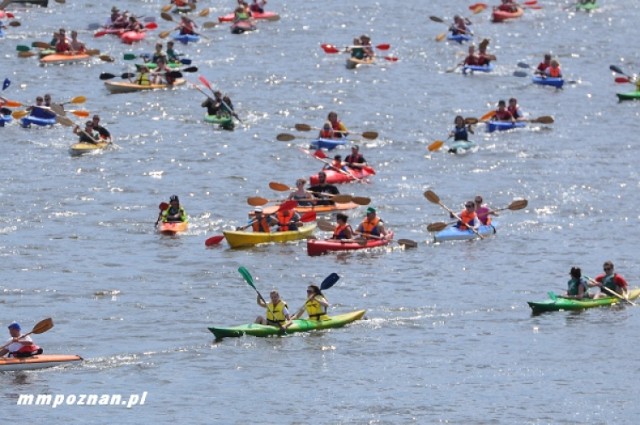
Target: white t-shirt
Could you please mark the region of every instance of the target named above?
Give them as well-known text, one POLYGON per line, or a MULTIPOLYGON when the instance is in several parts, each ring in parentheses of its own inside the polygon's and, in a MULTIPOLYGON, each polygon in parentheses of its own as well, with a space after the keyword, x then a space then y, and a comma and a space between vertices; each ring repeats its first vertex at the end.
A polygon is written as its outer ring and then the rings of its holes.
MULTIPOLYGON (((24 345, 18 342, 13 342, 5 348, 8 350, 11 354, 11 352, 16 352, 24 345)), ((21 343, 23 341, 33 342, 30 336, 26 336, 26 337, 20 339, 21 343)), ((7 342, 13 341, 13 338, 10 338, 7 342)))

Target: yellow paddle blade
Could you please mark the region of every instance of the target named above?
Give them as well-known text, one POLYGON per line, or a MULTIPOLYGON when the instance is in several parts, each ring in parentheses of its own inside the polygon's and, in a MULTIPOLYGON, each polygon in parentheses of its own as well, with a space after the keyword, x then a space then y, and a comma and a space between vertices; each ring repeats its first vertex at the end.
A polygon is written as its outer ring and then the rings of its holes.
POLYGON ((444 142, 440 140, 436 140, 427 147, 427 149, 431 152, 435 151, 441 148, 444 144, 444 142))
POLYGON ((173 6, 172 4, 170 4, 163 6, 161 9, 161 13, 166 13, 170 11, 173 6))
POLYGON ((486 121, 491 119, 496 113, 496 111, 489 111, 480 118, 479 121, 486 121))
POLYGON ((168 31, 164 31, 159 34, 159 36, 162 40, 163 39, 167 38, 170 34, 172 32, 168 31))
POLYGON ((201 10, 198 15, 201 17, 205 17, 209 15, 209 9, 207 8, 202 10, 201 10))
POLYGON ((435 39, 438 43, 439 42, 443 41, 446 37, 446 33, 441 33, 437 35, 435 39))
POLYGON ((66 103, 77 104, 81 104, 86 102, 86 97, 84 96, 78 96, 73 98, 68 102, 66 103))
POLYGON ((20 119, 28 115, 29 115, 29 111, 23 110, 21 111, 15 111, 11 114, 14 119, 20 119))

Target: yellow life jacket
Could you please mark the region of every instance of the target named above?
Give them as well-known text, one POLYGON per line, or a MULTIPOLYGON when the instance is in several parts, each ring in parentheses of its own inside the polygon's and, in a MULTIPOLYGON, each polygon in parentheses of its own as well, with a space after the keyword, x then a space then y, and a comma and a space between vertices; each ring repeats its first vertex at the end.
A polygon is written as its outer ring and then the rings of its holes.
POLYGON ((287 321, 286 317, 284 313, 284 310, 287 306, 286 302, 281 299, 275 307, 272 302, 268 303, 267 308, 266 318, 268 322, 276 322, 282 325, 287 321))
POLYGON ((146 86, 151 84, 150 79, 150 74, 145 72, 144 73, 140 73, 137 80, 137 84, 146 86))
POLYGON ((309 316, 309 319, 317 321, 329 320, 329 316, 326 314, 326 310, 324 306, 314 299, 310 300, 306 303, 306 310, 309 316))

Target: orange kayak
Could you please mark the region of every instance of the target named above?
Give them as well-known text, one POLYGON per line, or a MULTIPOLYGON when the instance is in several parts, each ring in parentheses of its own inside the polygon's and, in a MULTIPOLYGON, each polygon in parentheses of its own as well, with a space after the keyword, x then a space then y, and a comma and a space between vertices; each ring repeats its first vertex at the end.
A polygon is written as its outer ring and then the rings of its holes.
POLYGON ((50 355, 39 355, 23 358, 0 358, 0 371, 8 371, 31 370, 47 368, 65 364, 79 362, 83 360, 79 355, 72 355, 52 354, 50 355))
POLYGON ((42 64, 59 64, 68 63, 81 62, 89 60, 92 57, 84 53, 72 54, 56 54, 58 53, 45 56, 39 59, 42 64))
POLYGON ((158 230, 160 234, 167 235, 174 235, 178 233, 185 232, 188 228, 188 221, 182 222, 163 222, 159 223, 158 230))

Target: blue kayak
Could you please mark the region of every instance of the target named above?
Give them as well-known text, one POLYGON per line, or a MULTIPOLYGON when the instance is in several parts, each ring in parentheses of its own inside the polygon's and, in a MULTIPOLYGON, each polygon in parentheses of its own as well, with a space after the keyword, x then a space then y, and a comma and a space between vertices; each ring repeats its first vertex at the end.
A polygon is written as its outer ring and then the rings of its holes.
POLYGON ((344 138, 331 139, 319 138, 311 142, 310 147, 312 149, 319 149, 323 148, 328 150, 332 150, 341 145, 345 145, 347 142, 347 137, 342 137, 344 138))
MULTIPOLYGON (((454 226, 451 226, 435 234, 434 239, 437 242, 459 240, 471 240, 479 237, 471 229, 461 230, 454 226)), ((477 229, 479 234, 484 237, 492 235, 496 233, 496 223, 492 223, 491 225, 482 225, 477 229)))
POLYGON ((473 74, 473 72, 483 72, 488 73, 493 71, 494 67, 493 63, 488 63, 490 64, 480 66, 476 65, 464 65, 462 71, 463 75, 469 73, 473 74))
POLYGON ((454 35, 450 33, 447 37, 447 40, 457 42, 461 44, 466 41, 469 41, 473 39, 473 36, 468 34, 458 34, 454 35))
POLYGON ((486 121, 487 128, 487 132, 504 131, 516 128, 522 128, 526 126, 526 123, 521 121, 517 121, 514 123, 510 121, 486 121))
POLYGON ((27 128, 34 124, 40 126, 50 126, 56 124, 56 115, 51 111, 47 108, 33 107, 30 114, 20 120, 20 122, 23 128, 27 128))
POLYGON ((448 152, 456 154, 464 154, 477 151, 478 146, 474 141, 469 141, 459 140, 461 141, 456 141, 452 143, 449 147, 448 152))
POLYGON ((533 75, 532 80, 534 84, 552 86, 558 88, 562 88, 564 82, 563 78, 546 77, 540 76, 534 76, 533 75))
POLYGON ((8 123, 12 121, 12 116, 10 113, 5 115, 3 112, 1 115, 0 113, 0 127, 4 127, 5 123, 8 123))
POLYGON ((197 42, 200 40, 200 35, 196 34, 181 34, 178 32, 172 36, 173 39, 182 43, 185 44, 197 42))

